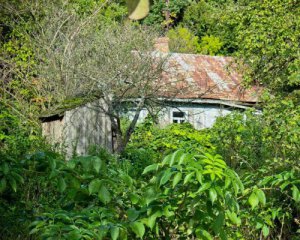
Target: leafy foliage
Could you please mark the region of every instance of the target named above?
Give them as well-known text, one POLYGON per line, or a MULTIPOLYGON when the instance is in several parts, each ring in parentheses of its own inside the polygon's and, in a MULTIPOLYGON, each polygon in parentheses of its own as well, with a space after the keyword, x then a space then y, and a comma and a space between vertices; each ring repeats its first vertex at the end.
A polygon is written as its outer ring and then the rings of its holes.
POLYGON ((181 53, 198 53, 200 48, 198 37, 193 35, 193 34, 189 29, 185 28, 179 26, 179 27, 170 30, 167 35, 169 38, 169 47, 171 51, 181 53))
POLYGON ((189 5, 189 1, 183 0, 174 0, 170 1, 160 0, 154 0, 150 10, 149 14, 142 22, 143 24, 155 26, 158 28, 163 28, 167 27, 168 28, 171 26, 176 26, 176 25, 181 19, 185 8, 189 5), (165 16, 168 15, 168 17, 165 16))
MULTIPOLYGON (((254 114, 250 112, 245 115, 237 113, 218 120, 212 131, 212 141, 217 145, 217 152, 223 154, 226 161, 238 171, 245 186, 247 192, 249 188, 253 189, 252 193, 244 203, 251 205, 252 211, 245 210, 242 214, 250 220, 248 224, 253 225, 257 224, 255 228, 262 231, 263 236, 281 237, 284 235, 292 239, 299 226, 293 219, 298 219, 299 209, 297 205, 299 184, 299 166, 298 162, 299 150, 297 136, 294 131, 298 131, 298 126, 296 123, 299 116, 298 108, 295 104, 297 98, 290 96, 283 100, 272 100, 260 115, 254 114), (264 189, 265 195, 258 189, 264 189), (256 208, 261 204, 261 208, 256 208)), ((254 236, 250 231, 246 233, 254 236)))
POLYGON ((38 234, 44 238, 58 237, 67 239, 71 236, 83 239, 102 239, 102 237, 109 236, 113 239, 123 239, 130 236, 141 238, 146 234, 154 239, 159 236, 215 236, 219 235, 223 238, 231 233, 224 223, 228 221, 233 225, 239 225, 240 221, 238 217, 238 205, 234 197, 243 192, 243 186, 237 174, 228 168, 219 155, 214 156, 207 153, 195 155, 179 150, 163 158, 163 162, 148 166, 144 169, 143 174, 155 173, 149 182, 136 182, 122 170, 115 168, 113 162, 107 163, 97 157, 80 157, 61 165, 51 164, 56 167, 51 170, 50 179, 57 188, 61 209, 45 213, 32 224, 31 234, 38 234), (130 188, 130 194, 125 190, 130 188))
POLYGON ((279 91, 290 92, 299 88, 299 27, 299 14, 300 8, 296 1, 292 0, 283 2, 274 0, 270 1, 242 1, 237 15, 235 12, 233 16, 238 25, 237 39, 239 43, 243 43, 239 47, 240 56, 244 59, 245 63, 251 66, 250 71, 250 78, 247 80, 251 82, 255 81, 262 84, 273 90, 279 91))
POLYGON ((210 36, 205 36, 201 38, 200 49, 200 53, 208 55, 217 55, 222 47, 223 45, 223 44, 218 37, 210 36))

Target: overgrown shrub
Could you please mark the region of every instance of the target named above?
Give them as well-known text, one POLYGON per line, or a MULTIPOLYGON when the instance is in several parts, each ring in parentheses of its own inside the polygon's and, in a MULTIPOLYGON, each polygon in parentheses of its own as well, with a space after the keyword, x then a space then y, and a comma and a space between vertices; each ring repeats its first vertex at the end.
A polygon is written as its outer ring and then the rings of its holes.
POLYGON ((50 193, 49 189, 46 187, 47 181, 43 176, 40 171, 42 164, 46 164, 49 158, 46 158, 44 153, 38 154, 32 154, 39 149, 50 149, 44 142, 35 126, 29 121, 16 115, 11 109, 1 105, 0 108, 0 213, 2 217, 0 219, 0 235, 5 239, 25 239, 29 238, 28 229, 28 225, 32 220, 36 210, 37 213, 40 207, 44 208, 47 203, 50 203, 52 198, 48 196, 41 201, 42 192, 46 195, 50 193))
POLYGON ((149 239, 169 239, 181 237, 189 240, 195 237, 212 240, 212 236, 219 236, 222 240, 229 236, 235 237, 240 236, 240 231, 235 229, 242 224, 239 215, 239 204, 236 197, 243 193, 244 188, 237 174, 228 168, 220 156, 202 152, 185 153, 182 149, 164 158, 162 162, 155 163, 145 168, 143 174, 151 174, 150 181, 141 180, 136 181, 123 171, 117 163, 107 163, 96 156, 79 157, 53 169, 49 179, 59 192, 55 195, 60 206, 48 211, 38 217, 32 225, 31 233, 46 239, 56 238, 65 239, 132 239, 145 237, 149 239))
POLYGON ((219 154, 223 156, 228 165, 236 169, 255 169, 260 166, 267 159, 263 158, 265 151, 263 140, 263 123, 262 116, 252 111, 247 112, 235 112, 223 117, 218 118, 212 129, 208 132, 211 134, 211 140, 216 147, 219 154))
MULTIPOLYGON (((248 224, 252 225, 256 222, 256 229, 262 229, 263 235, 269 235, 273 239, 297 239, 297 234, 299 234, 299 217, 300 213, 298 205, 300 201, 299 185, 300 179, 299 156, 299 129, 300 131, 299 119, 300 113, 297 98, 290 96, 288 97, 279 99, 273 98, 265 107, 261 114, 254 114, 250 112, 245 113, 234 113, 225 117, 218 119, 214 127, 210 130, 212 142, 216 145, 218 153, 222 154, 228 164, 238 171, 245 186, 250 187, 257 186, 258 188, 265 189, 267 200, 264 208, 250 211, 246 210, 243 214, 249 219, 248 224)), ((244 232, 250 236, 253 236, 249 228, 244 232)), ((258 199, 252 198, 252 204, 257 205, 258 199)))
POLYGON ((163 129, 154 124, 151 122, 146 122, 139 125, 133 135, 130 142, 124 152, 122 157, 130 161, 134 167, 135 171, 138 171, 137 177, 146 166, 159 161, 165 156, 178 149, 183 149, 188 152, 193 152, 202 151, 209 152, 215 148, 210 142, 210 137, 203 132, 200 132, 194 129, 192 125, 188 123, 180 124, 172 124, 163 129))

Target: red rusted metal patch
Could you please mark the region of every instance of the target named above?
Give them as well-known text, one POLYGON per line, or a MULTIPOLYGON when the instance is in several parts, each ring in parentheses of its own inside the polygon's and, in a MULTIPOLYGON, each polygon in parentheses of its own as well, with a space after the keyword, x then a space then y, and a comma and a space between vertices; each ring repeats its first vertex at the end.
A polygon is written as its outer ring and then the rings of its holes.
POLYGON ((163 75, 163 80, 166 85, 163 96, 170 95, 170 85, 178 91, 176 95, 177 98, 192 99, 215 99, 231 101, 235 101, 253 103, 258 102, 258 98, 261 91, 261 87, 244 88, 241 83, 242 81, 242 75, 238 73, 237 65, 236 65, 231 57, 215 56, 211 56, 192 54, 170 53, 170 54, 165 65, 165 71, 163 75))

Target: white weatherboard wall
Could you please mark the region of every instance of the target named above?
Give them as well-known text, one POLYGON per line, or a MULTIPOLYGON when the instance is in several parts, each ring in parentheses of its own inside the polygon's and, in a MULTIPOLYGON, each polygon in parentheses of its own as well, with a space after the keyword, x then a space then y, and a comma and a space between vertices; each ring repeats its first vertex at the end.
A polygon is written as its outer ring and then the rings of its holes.
POLYGON ((174 111, 178 112, 182 112, 185 113, 186 118, 187 122, 191 123, 196 129, 200 129, 212 127, 217 118, 217 117, 224 116, 230 113, 231 111, 232 110, 225 109, 217 106, 211 105, 200 105, 196 106, 184 106, 168 108, 163 112, 159 122, 160 122, 161 126, 165 126, 169 124, 173 123, 173 113, 174 111))
MULTIPOLYGON (((189 106, 183 106, 179 104, 178 107, 167 107, 160 113, 159 118, 159 123, 163 128, 169 124, 173 123, 173 111, 180 112, 184 112, 186 117, 186 121, 190 123, 197 129, 209 128, 212 127, 218 117, 227 115, 233 110, 238 108, 226 108, 222 105, 204 104, 197 104, 189 106)), ((141 123, 145 119, 148 113, 147 109, 143 109, 141 113, 140 112, 139 123, 141 123)), ((132 120, 134 112, 132 110, 127 116, 132 120)))

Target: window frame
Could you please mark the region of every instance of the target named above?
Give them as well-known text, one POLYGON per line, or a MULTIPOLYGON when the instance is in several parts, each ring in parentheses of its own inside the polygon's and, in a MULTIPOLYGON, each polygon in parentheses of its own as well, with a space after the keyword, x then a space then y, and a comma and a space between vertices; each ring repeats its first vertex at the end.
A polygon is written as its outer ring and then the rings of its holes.
POLYGON ((172 109, 171 114, 171 123, 173 123, 180 124, 188 122, 188 111, 186 110, 176 109, 172 109), (174 113, 176 112, 182 113, 185 115, 182 117, 174 117, 174 113), (175 122, 176 121, 178 122, 175 122))

